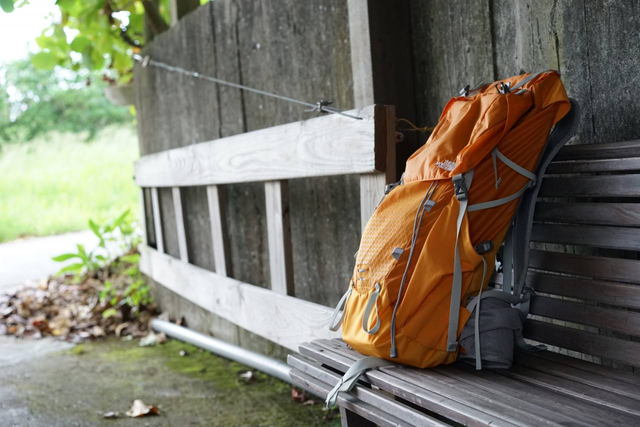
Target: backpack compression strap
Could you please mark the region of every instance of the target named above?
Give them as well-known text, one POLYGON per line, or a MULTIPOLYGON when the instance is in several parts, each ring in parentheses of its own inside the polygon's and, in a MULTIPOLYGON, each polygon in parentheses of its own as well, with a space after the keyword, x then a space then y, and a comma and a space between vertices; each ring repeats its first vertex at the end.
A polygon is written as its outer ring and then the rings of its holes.
POLYGON ((386 366, 393 366, 393 363, 383 359, 375 357, 364 357, 353 364, 347 371, 341 379, 336 385, 328 394, 325 403, 326 408, 335 405, 339 392, 347 392, 353 389, 361 375, 367 371, 376 368, 386 366))

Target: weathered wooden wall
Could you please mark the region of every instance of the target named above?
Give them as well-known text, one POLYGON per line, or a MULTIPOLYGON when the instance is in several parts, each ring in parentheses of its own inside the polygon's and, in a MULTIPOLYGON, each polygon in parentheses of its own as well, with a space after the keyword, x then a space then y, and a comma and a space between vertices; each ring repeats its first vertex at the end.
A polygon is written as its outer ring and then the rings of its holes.
POLYGON ((638 38, 640 31, 640 4, 633 0, 612 1, 602 0, 479 0, 475 1, 413 0, 411 4, 415 73, 417 115, 422 122, 435 124, 446 101, 465 85, 496 80, 525 72, 553 69, 560 71, 569 95, 581 103, 583 115, 577 142, 588 143, 608 142, 640 138, 640 105, 635 101, 634 88, 638 83, 640 60, 640 45, 638 38))
MULTIPOLYGON (((321 98, 331 100, 340 108, 350 108, 353 103, 347 9, 345 1, 334 0, 259 2, 247 0, 219 0, 206 5, 182 19, 172 30, 158 37, 144 52, 157 60, 253 87, 313 102, 321 98)), ((135 77, 141 153, 143 155, 311 117, 298 106, 149 67, 137 67, 135 77)), ((289 184, 296 296, 331 306, 347 285, 354 253, 357 249, 360 226, 358 177, 351 176, 293 180, 289 184)), ((227 207, 227 226, 230 233, 232 277, 245 282, 267 287, 270 281, 265 220, 264 188, 262 184, 226 185, 227 207)), ((164 307, 175 314, 184 314, 191 325, 225 339, 267 353, 273 352, 274 348, 263 340, 211 315, 168 291, 159 289, 155 296, 164 307)), ((204 188, 191 187, 182 190, 190 262, 213 271, 213 261, 206 193, 204 188)), ((166 252, 177 257, 178 247, 170 188, 160 191, 166 252)))
MULTIPOLYGON (((640 138, 640 105, 633 100, 640 62, 638 7, 636 1, 574 0, 509 1, 505 0, 409 0, 411 40, 397 40, 398 48, 412 51, 414 63, 406 68, 407 81, 414 80, 417 124, 434 125, 445 103, 465 85, 488 81, 521 73, 552 68, 561 71, 568 93, 582 104, 583 117, 578 142, 605 142, 640 138)), ((144 52, 155 59, 220 78, 305 100, 330 99, 340 108, 351 108, 354 103, 346 0, 279 1, 217 0, 184 17, 171 31, 158 37, 144 52)), ((300 107, 149 67, 137 67, 135 79, 141 151, 143 155, 309 117, 300 107)), ((326 305, 334 305, 347 284, 360 234, 358 178, 354 176, 292 180, 289 185, 296 296, 326 305)), ((264 193, 262 184, 227 185, 227 224, 231 237, 232 277, 261 286, 269 285, 264 193)), ((184 314, 192 325, 228 340, 264 352, 276 351, 268 343, 208 313, 164 289, 156 293, 159 302, 175 314, 184 314)), ((193 187, 182 189, 190 262, 213 271, 213 260, 205 189, 193 187)), ((160 190, 166 252, 178 256, 171 189, 160 190)), ((383 19, 374 28, 373 40, 385 37, 383 19)))

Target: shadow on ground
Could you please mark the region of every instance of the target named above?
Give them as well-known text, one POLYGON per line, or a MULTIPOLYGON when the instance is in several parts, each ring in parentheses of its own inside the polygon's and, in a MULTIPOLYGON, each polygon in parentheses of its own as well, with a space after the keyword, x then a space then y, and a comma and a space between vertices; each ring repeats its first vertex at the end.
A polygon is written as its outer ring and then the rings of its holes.
POLYGON ((248 383, 238 376, 249 369, 239 364, 212 355, 187 344, 172 340, 161 346, 151 347, 138 347, 137 342, 112 340, 80 345, 68 350, 0 368, 0 426, 54 427, 58 426, 252 426, 339 426, 339 418, 336 413, 323 411, 321 401, 317 398, 315 405, 306 406, 292 401, 290 385, 254 371, 253 379, 248 383), (139 399, 160 409, 160 416, 131 419, 124 415, 134 399, 139 399), (120 419, 104 419, 102 414, 109 411, 120 412, 120 419))

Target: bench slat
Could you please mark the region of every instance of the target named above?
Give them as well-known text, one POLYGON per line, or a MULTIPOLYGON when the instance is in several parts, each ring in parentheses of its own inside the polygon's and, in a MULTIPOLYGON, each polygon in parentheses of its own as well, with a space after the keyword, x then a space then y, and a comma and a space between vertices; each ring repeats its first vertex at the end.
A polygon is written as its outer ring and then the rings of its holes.
POLYGON ((524 366, 530 369, 544 372, 548 374, 563 378, 583 384, 596 389, 600 389, 605 391, 640 401, 640 386, 629 384, 594 373, 586 371, 540 358, 528 353, 518 352, 516 358, 518 365, 524 366))
POLYGON ((638 226, 640 223, 640 203, 565 203, 537 202, 535 209, 534 221, 541 222, 568 223, 601 225, 624 226, 638 226))
POLYGON ((562 177, 545 177, 541 184, 540 195, 542 197, 636 197, 640 196, 640 174, 630 174, 628 175, 612 175, 590 176, 562 177))
MULTIPOLYGON (((597 364, 572 357, 565 356, 560 354, 548 351, 543 352, 533 353, 530 356, 551 361, 560 365, 572 367, 587 372, 594 373, 602 377, 614 379, 620 382, 622 382, 640 387, 640 375, 636 373, 632 373, 620 370, 613 369, 597 364)), ((519 353, 516 353, 516 359, 519 357, 519 353)))
MULTIPOLYGON (((623 284, 565 276, 555 275, 540 272, 530 271, 527 276, 527 283, 534 288, 537 292, 581 299, 623 307, 640 309, 640 286, 623 284)), ((636 329, 636 333, 640 330, 636 329)))
POLYGON ((640 365, 640 343, 612 338, 567 327, 563 327, 547 323, 529 319, 525 324, 524 333, 525 337, 536 341, 575 351, 609 359, 636 366, 640 365))
POLYGON ((640 406, 638 400, 619 395, 612 399, 611 393, 603 390, 573 381, 567 381, 566 379, 517 365, 514 365, 510 370, 500 370, 499 373, 512 378, 516 378, 521 381, 581 400, 597 405, 623 412, 637 418, 636 424, 640 422, 640 406))
MULTIPOLYGON (((370 389, 360 386, 356 386, 350 394, 362 402, 369 404, 379 409, 388 414, 392 414, 403 422, 419 426, 442 426, 446 425, 423 413, 417 411, 407 406, 392 400, 370 389)), ((288 364, 294 368, 330 386, 337 383, 341 377, 335 373, 318 366, 312 361, 297 355, 289 355, 288 360, 288 364)), ((326 398, 326 394, 321 397, 326 398)))
MULTIPOLYGON (((342 393, 338 398, 338 405, 347 409, 375 423, 380 426, 389 427, 402 427, 406 425, 400 420, 375 407, 360 401, 351 395, 342 393)), ((315 379, 308 375, 296 370, 292 370, 290 374, 291 378, 298 384, 320 396, 326 396, 331 389, 330 386, 315 379)))
MULTIPOLYGON (((477 409, 505 420, 520 425, 526 419, 534 425, 558 425, 558 423, 537 415, 533 415, 519 406, 506 403, 504 397, 494 392, 482 391, 467 387, 457 380, 444 376, 433 370, 426 370, 391 368, 384 368, 384 372, 408 384, 434 391, 444 397, 471 405, 477 409)), ((345 347, 340 341, 320 340, 326 354, 343 356, 352 362, 364 357, 356 352, 345 347)))
POLYGON ((579 324, 594 326, 627 334, 634 335, 640 334, 640 313, 624 310, 619 310, 569 301, 553 298, 541 296, 532 297, 531 306, 531 314, 561 320, 568 321, 579 324))
POLYGON ((590 277, 600 279, 640 284, 640 261, 614 258, 570 254, 537 250, 531 250, 530 255, 530 267, 536 269, 585 277, 590 277))
POLYGON ((591 144, 569 145, 562 148, 555 158, 557 161, 572 160, 597 159, 613 159, 635 157, 640 157, 640 140, 634 140, 630 141, 626 141, 602 144, 591 144))
POLYGON ((591 173, 602 172, 613 172, 636 171, 640 171, 640 156, 635 158, 613 159, 601 159, 582 161, 575 161, 555 162, 549 165, 546 171, 547 174, 591 173))
POLYGON ((604 248, 628 250, 640 250, 640 228, 600 226, 558 225, 550 224, 534 224, 531 233, 531 240, 535 242, 554 243, 570 245, 577 245, 604 248))
MULTIPOLYGON (((433 390, 423 388, 405 382, 380 370, 369 372, 363 379, 380 388, 428 410, 439 414, 447 418, 468 426, 484 426, 491 425, 514 426, 515 424, 509 423, 498 417, 486 413, 471 406, 463 399, 449 399, 433 390)), ((322 341, 323 347, 318 346, 319 342, 315 341, 311 343, 305 343, 300 346, 300 353, 344 373, 353 364, 354 359, 344 357, 327 350, 322 341)))
POLYGON ((540 393, 540 389, 529 384, 499 374, 495 371, 489 370, 475 371, 473 367, 462 364, 455 364, 436 368, 441 374, 453 376, 470 385, 484 390, 499 392, 505 396, 505 402, 510 397, 516 400, 517 406, 534 413, 547 416, 550 418, 566 425, 585 425, 589 426, 605 424, 613 419, 622 424, 628 424, 634 421, 630 416, 595 406, 563 395, 555 394, 551 400, 548 394, 540 393), (527 404, 534 405, 532 410, 527 404))

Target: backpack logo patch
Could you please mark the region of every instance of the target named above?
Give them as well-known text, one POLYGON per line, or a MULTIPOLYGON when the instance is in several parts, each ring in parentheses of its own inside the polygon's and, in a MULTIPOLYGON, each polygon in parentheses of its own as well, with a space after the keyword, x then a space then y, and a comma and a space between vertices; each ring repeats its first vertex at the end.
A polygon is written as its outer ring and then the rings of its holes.
POLYGON ((454 161, 448 160, 444 160, 446 161, 438 161, 436 162, 436 166, 441 169, 449 171, 453 171, 455 168, 456 164, 454 161))

